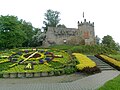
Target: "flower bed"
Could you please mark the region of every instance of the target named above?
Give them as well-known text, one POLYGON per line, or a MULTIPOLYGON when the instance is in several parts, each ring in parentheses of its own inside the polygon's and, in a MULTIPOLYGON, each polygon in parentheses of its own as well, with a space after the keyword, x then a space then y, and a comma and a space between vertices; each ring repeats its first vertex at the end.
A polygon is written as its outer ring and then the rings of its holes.
POLYGON ((84 72, 89 73, 91 74, 96 72, 100 72, 100 71, 99 67, 98 69, 95 62, 90 59, 85 55, 78 53, 74 53, 71 55, 74 55, 77 59, 79 63, 79 64, 76 65, 77 69, 84 72))
POLYGON ((94 55, 98 58, 99 58, 112 66, 117 69, 120 70, 120 61, 114 59, 108 56, 101 54, 99 55, 94 55))
POLYGON ((0 60, 0 65, 1 63, 10 62, 10 60, 2 60, 1 62, 0 60))
MULTIPOLYGON (((16 77, 20 78, 25 77, 33 77, 48 76, 59 75, 68 74, 72 73, 76 71, 72 64, 70 55, 66 52, 62 50, 63 51, 59 50, 45 49, 39 49, 35 50, 29 49, 24 49, 20 50, 22 49, 13 52, 12 49, 9 55, 8 55, 6 51, 6 53, 9 57, 4 59, 5 60, 1 59, 0 58, 1 63, 0 64, 0 75, 2 75, 2 77, 9 78, 9 77, 12 78, 16 77)), ((3 52, 2 54, 4 54, 3 52)))

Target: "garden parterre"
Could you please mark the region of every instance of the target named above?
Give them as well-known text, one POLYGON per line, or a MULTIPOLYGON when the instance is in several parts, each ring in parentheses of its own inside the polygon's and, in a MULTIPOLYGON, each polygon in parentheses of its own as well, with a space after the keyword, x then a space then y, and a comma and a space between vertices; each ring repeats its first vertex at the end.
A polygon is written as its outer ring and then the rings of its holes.
POLYGON ((91 68, 96 66, 96 63, 94 62, 85 55, 78 53, 73 53, 73 56, 74 54, 77 59, 79 63, 79 64, 75 66, 80 70, 85 69, 83 68, 87 67, 91 68))
MULTIPOLYGON (((14 49, 14 51, 10 51, 9 54, 6 53, 8 52, 5 52, 0 55, 1 56, 0 61, 0 66, 1 70, 0 68, 1 73, 19 73, 23 72, 21 73, 32 72, 48 72, 52 71, 59 72, 56 70, 63 70, 67 68, 67 64, 69 67, 69 65, 71 61, 70 55, 66 52, 62 50, 57 50, 53 49, 55 50, 49 49, 39 49, 35 50, 29 49, 24 49, 20 50, 17 50, 16 53, 14 49), (2 58, 2 57, 4 54, 4 53, 8 55, 6 58, 2 58), (33 64, 33 69, 31 65, 33 64), (6 67, 4 66, 7 65, 6 67), (27 66, 27 70, 26 68, 27 66), (35 55, 32 55, 33 54, 35 55), (31 55, 33 56, 30 56, 31 55)), ((70 72, 70 68, 69 70, 65 70, 69 73, 70 72)))
POLYGON ((74 55, 77 59, 79 63, 79 64, 76 65, 77 69, 81 71, 84 71, 88 73, 93 73, 97 71, 97 72, 101 70, 96 67, 96 63, 90 59, 85 55, 78 53, 74 53, 71 55, 74 55))

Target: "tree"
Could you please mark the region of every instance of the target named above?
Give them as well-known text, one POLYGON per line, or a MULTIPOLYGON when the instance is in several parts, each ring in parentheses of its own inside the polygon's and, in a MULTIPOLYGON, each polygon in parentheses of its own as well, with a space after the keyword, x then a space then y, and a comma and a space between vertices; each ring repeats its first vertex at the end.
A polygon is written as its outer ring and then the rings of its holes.
POLYGON ((108 47, 112 49, 116 49, 116 44, 112 37, 113 36, 108 35, 106 36, 104 36, 102 40, 102 43, 108 47))
POLYGON ((18 19, 17 16, 12 16, 6 15, 8 16, 0 16, 0 48, 10 48, 22 46, 22 44, 25 40, 26 39, 26 35, 22 29, 21 30, 22 26, 21 23, 18 19))
POLYGON ((32 43, 33 45, 31 46, 38 46, 42 45, 43 40, 44 42, 45 36, 46 36, 44 32, 38 31, 37 34, 32 37, 32 43))
POLYGON ((56 27, 65 28, 67 27, 63 24, 59 24, 60 25, 56 25, 58 26, 56 27))
POLYGON ((35 34, 36 30, 35 32, 36 28, 35 30, 34 28, 30 22, 26 22, 25 20, 21 20, 21 25, 22 25, 21 29, 23 30, 26 35, 26 39, 24 43, 21 45, 26 47, 29 46, 30 46, 33 34, 34 36, 35 34))
POLYGON ((50 26, 51 27, 56 27, 58 24, 60 20, 59 16, 60 12, 51 10, 52 9, 47 10, 47 12, 43 15, 45 15, 45 19, 44 17, 45 21, 43 21, 43 24, 46 26, 44 27, 43 27, 46 32, 48 30, 46 29, 50 26))
POLYGON ((120 44, 118 43, 116 43, 116 50, 120 51, 120 44))
POLYGON ((100 39, 96 34, 95 41, 96 39, 96 44, 99 45, 100 43, 100 39))

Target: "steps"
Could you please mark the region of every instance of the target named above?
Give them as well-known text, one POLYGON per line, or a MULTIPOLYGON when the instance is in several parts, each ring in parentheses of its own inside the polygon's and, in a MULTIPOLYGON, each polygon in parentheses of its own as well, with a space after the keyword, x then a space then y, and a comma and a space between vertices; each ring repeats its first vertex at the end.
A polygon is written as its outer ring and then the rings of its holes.
POLYGON ((94 56, 89 56, 87 57, 94 61, 97 65, 97 67, 101 69, 101 71, 108 70, 117 70, 111 66, 110 65, 106 63, 94 56))

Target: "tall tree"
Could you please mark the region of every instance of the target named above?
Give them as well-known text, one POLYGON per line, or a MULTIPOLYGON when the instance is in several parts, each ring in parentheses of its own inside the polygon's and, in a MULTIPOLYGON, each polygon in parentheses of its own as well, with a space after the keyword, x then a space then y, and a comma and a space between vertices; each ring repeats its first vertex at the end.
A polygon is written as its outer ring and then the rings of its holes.
POLYGON ((22 44, 25 40, 26 39, 26 35, 22 29, 20 28, 22 27, 21 23, 16 16, 12 16, 6 15, 8 16, 0 16, 0 48, 9 48, 22 46, 22 44))
POLYGON ((35 33, 34 34, 35 30, 30 22, 26 22, 25 20, 21 20, 22 28, 21 29, 25 32, 26 36, 26 39, 24 43, 23 42, 23 46, 27 46, 25 47, 30 46, 32 38, 32 37, 35 33))
POLYGON ((45 33, 40 31, 41 30, 39 30, 36 35, 35 34, 32 38, 32 46, 38 46, 42 45, 43 40, 44 42, 45 37, 45 33))
POLYGON ((120 44, 118 43, 116 43, 116 50, 120 51, 120 44))
POLYGON ((51 27, 56 27, 58 24, 60 20, 59 16, 60 12, 51 10, 52 9, 47 10, 47 12, 43 15, 45 15, 45 19, 44 17, 45 21, 43 21, 43 24, 46 26, 44 27, 43 27, 46 32, 48 30, 46 29, 50 26, 51 27))
POLYGON ((112 37, 113 36, 108 35, 106 36, 104 36, 102 40, 102 43, 108 47, 114 49, 116 48, 116 44, 112 37))

